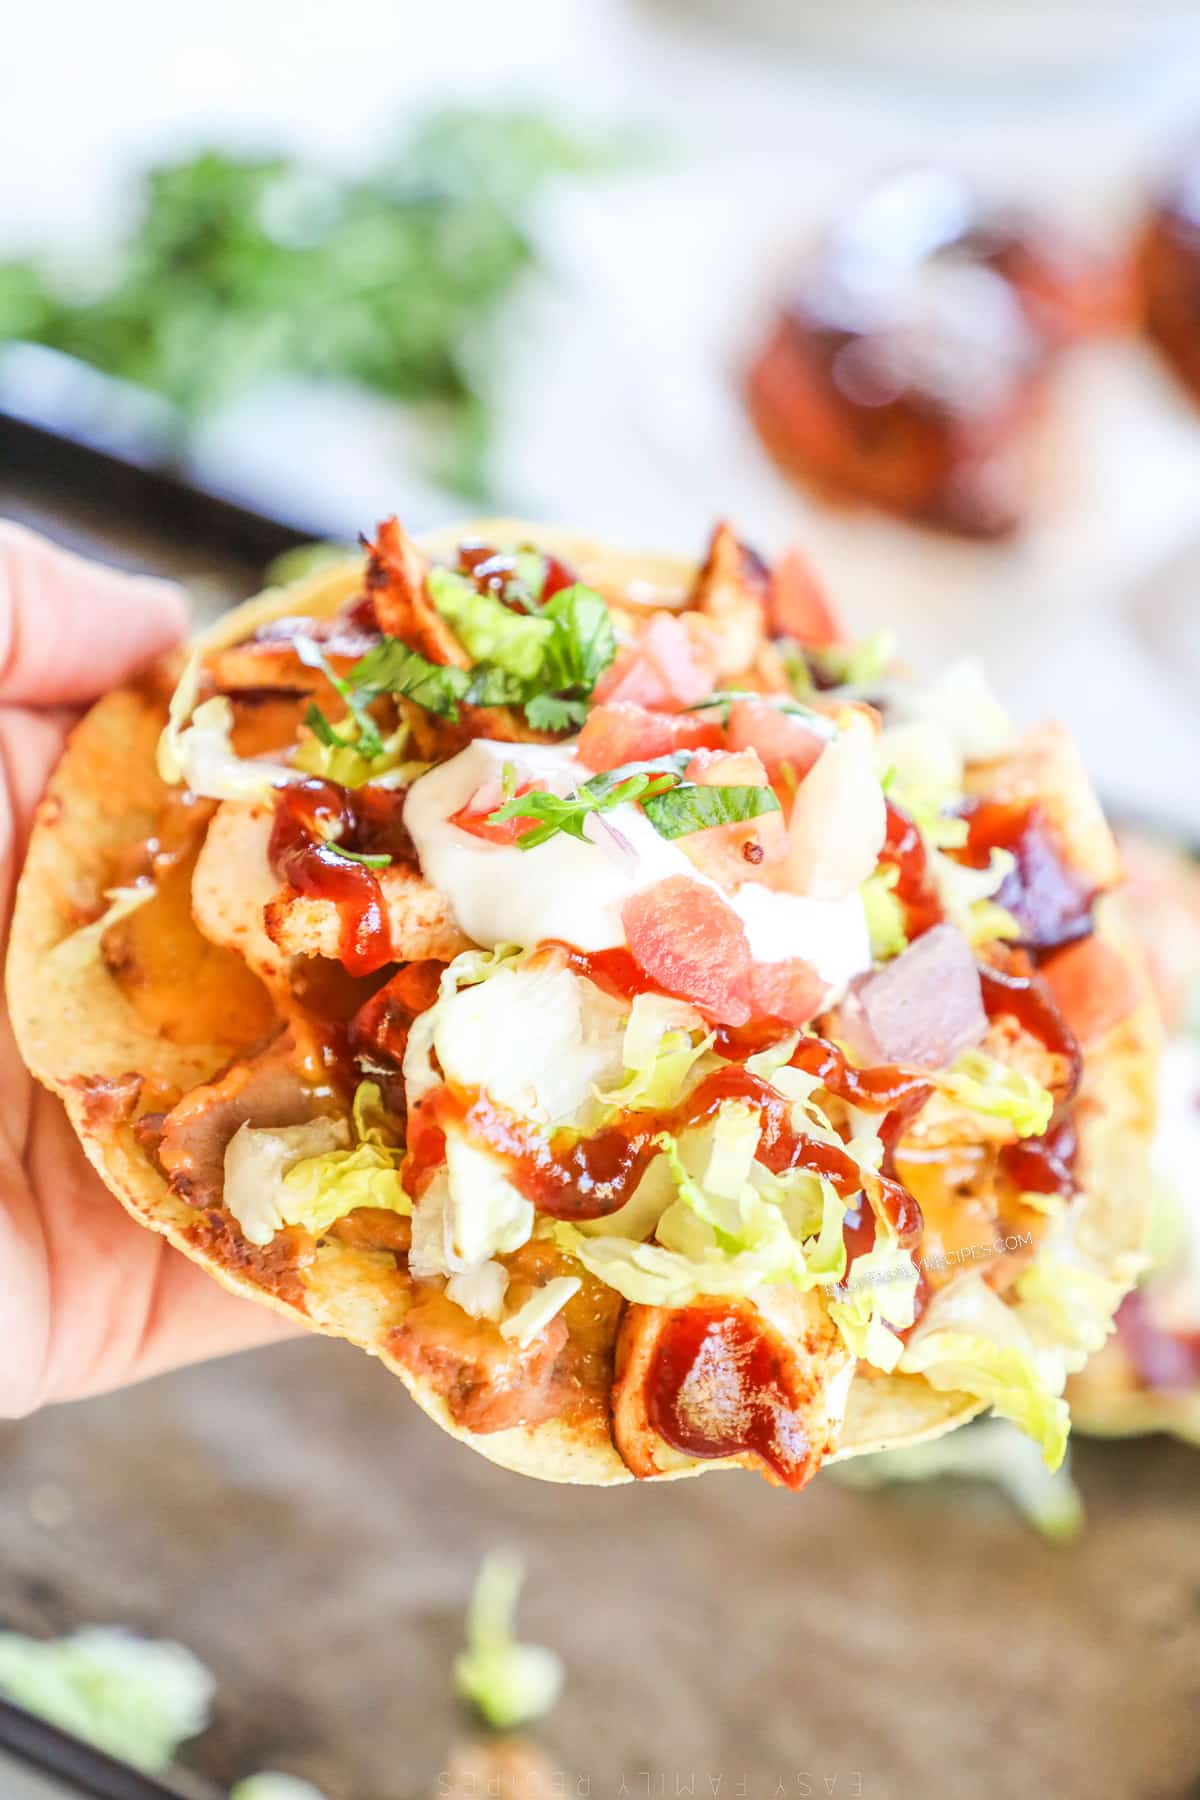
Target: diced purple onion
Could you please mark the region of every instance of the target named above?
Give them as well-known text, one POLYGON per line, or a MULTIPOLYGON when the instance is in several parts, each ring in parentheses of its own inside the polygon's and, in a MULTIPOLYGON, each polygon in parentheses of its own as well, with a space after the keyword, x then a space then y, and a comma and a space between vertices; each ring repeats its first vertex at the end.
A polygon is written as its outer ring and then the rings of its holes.
POLYGON ((948 1066, 965 1050, 979 1043, 987 1029, 977 966, 968 941, 956 927, 944 923, 935 926, 912 942, 898 958, 856 983, 841 1008, 841 1032, 853 1054, 864 1064, 894 1063, 933 1071, 948 1066))

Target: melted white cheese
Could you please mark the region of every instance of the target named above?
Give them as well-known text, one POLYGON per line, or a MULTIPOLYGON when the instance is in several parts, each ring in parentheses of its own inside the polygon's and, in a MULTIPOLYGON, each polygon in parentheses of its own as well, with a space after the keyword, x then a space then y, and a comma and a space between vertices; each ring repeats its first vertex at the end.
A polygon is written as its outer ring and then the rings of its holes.
POLYGON ((412 784, 404 815, 426 879, 446 897, 463 932, 485 948, 509 942, 525 947, 556 938, 588 952, 625 944, 621 908, 631 896, 678 874, 718 890, 744 921, 753 956, 762 962, 800 956, 811 963, 839 997, 854 976, 872 966, 863 905, 857 892, 836 900, 813 900, 747 883, 730 893, 719 889, 697 869, 676 842, 662 838, 639 807, 624 804, 602 815, 629 847, 626 852, 615 841, 582 841, 561 833, 532 850, 489 843, 449 822, 484 784, 498 780, 506 763, 516 766, 520 779, 539 778, 552 790, 566 795, 591 775, 569 746, 511 745, 481 739, 412 784))

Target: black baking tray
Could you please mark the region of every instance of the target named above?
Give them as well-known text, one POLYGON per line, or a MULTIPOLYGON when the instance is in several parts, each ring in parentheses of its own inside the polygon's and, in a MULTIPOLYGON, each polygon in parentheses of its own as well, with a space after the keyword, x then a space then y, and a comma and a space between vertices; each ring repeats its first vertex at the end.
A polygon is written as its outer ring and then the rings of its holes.
POLYGON ((273 514, 200 478, 188 467, 182 430, 170 407, 151 394, 106 376, 75 359, 33 344, 0 344, 0 476, 48 495, 62 495, 170 539, 181 548, 217 552, 261 566, 286 551, 331 535, 328 521, 273 514))
POLYGON ((0 1794, 7 1796, 3 1757, 6 1753, 12 1764, 42 1778, 53 1795, 90 1800, 217 1800, 217 1789, 189 1774, 159 1778, 140 1771, 100 1751, 0 1697, 0 1794))

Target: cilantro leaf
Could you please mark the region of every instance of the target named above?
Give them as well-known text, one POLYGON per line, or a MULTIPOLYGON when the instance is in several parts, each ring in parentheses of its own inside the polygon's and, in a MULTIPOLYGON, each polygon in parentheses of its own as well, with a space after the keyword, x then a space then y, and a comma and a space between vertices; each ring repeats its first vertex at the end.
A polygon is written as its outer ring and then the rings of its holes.
POLYGON ((343 738, 333 727, 319 706, 314 702, 309 705, 304 716, 304 723, 322 745, 330 749, 347 747, 343 738))
POLYGON ((672 839, 726 824, 745 822, 761 815, 781 810, 779 800, 768 786, 711 786, 679 784, 666 791, 648 795, 642 801, 644 811, 662 837, 672 839))
POLYGON ((596 777, 585 783, 575 794, 564 796, 537 791, 514 797, 488 816, 488 823, 500 823, 515 818, 526 818, 535 822, 533 828, 521 834, 517 844, 523 850, 532 849, 561 833, 583 840, 585 836, 584 825, 589 814, 608 811, 624 803, 636 801, 660 792, 679 778, 670 771, 649 772, 644 770, 636 773, 614 772, 623 778, 603 784, 605 777, 596 777))
POLYGON ((434 664, 397 638, 385 636, 380 644, 372 648, 355 664, 350 677, 360 695, 389 693, 408 699, 441 717, 454 721, 458 716, 457 702, 464 699, 471 685, 471 673, 453 666, 434 664))
POLYGON ((566 731, 583 725, 587 717, 588 705, 586 698, 571 698, 549 694, 539 694, 533 696, 525 702, 524 708, 527 721, 534 729, 552 732, 566 731))
POLYGON ((769 694, 747 689, 716 690, 703 700, 680 709, 685 713, 702 712, 720 707, 723 726, 729 724, 731 706, 736 702, 749 700, 766 705, 787 716, 803 718, 827 735, 832 735, 834 727, 828 717, 799 700, 783 694, 769 694))
POLYGON ((373 869, 380 869, 391 866, 392 858, 390 854, 357 852, 344 847, 332 839, 327 839, 325 847, 339 857, 373 869))
POLYGON ((609 667, 616 655, 616 636, 608 606, 600 595, 582 583, 575 583, 555 594, 542 610, 542 617, 553 622, 555 629, 547 660, 555 691, 582 689, 589 694, 601 674, 609 667))
MULTIPOLYGON (((366 709, 374 694, 359 689, 338 675, 315 640, 299 636, 294 641, 295 651, 302 663, 321 672, 341 697, 358 730, 354 746, 365 759, 371 760, 383 752, 383 740, 375 721, 366 709)), ((324 744, 345 748, 350 741, 336 732, 314 702, 310 707, 305 720, 324 744), (319 726, 313 723, 314 717, 320 720, 319 726)))

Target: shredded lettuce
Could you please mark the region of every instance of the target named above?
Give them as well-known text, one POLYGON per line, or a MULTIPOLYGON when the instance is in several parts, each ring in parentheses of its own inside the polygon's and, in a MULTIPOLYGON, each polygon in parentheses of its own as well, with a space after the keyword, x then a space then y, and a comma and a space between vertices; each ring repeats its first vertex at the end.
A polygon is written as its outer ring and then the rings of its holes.
POLYGON ((881 771, 887 770, 888 793, 912 816, 936 815, 960 802, 963 791, 963 761, 957 747, 939 726, 928 721, 910 720, 888 725, 880 734, 877 750, 881 771))
POLYGON ((515 1614, 524 1572, 519 1558, 495 1551, 484 1558, 469 1607, 466 1624, 466 1646, 454 1660, 454 1680, 457 1693, 480 1713, 488 1724, 499 1730, 510 1730, 544 1716, 551 1710, 562 1688, 565 1673, 560 1658, 546 1647, 520 1643, 515 1636, 515 1614))
POLYGON ((244 1123, 230 1140, 225 1157, 225 1200, 249 1242, 266 1245, 283 1225, 299 1225, 316 1235, 357 1207, 368 1206, 410 1215, 411 1202, 400 1181, 399 1167, 403 1152, 388 1134, 379 1086, 366 1082, 359 1085, 353 1105, 353 1133, 343 1118, 323 1117, 287 1127, 257 1128, 244 1123))
POLYGON ((896 648, 896 634, 888 629, 874 634, 852 645, 806 646, 805 656, 827 684, 857 688, 866 687, 878 682, 894 660, 896 648))
POLYGON ((486 1149, 479 1148, 460 1133, 451 1132, 446 1135, 446 1166, 449 1202, 449 1240, 453 1258, 451 1266, 459 1270, 521 1247, 530 1238, 535 1220, 535 1207, 505 1176, 501 1165, 486 1149))
POLYGON ((905 1347, 896 1333, 912 1325, 915 1312, 915 1298, 918 1275, 910 1253, 886 1237, 879 1239, 869 1252, 854 1259, 847 1284, 829 1302, 829 1312, 844 1342, 855 1356, 887 1371, 895 1370, 905 1347))
POLYGON ((199 697, 202 674, 202 661, 199 651, 194 651, 189 657, 169 702, 167 723, 160 736, 157 748, 157 766, 160 777, 168 785, 177 785, 186 778, 181 743, 182 735, 196 708, 199 697))
POLYGON ((1044 1248, 1014 1285, 1021 1318, 1037 1340, 1055 1344, 1066 1350, 1069 1367, 1081 1368, 1087 1357, 1099 1349, 1112 1330, 1115 1312, 1132 1280, 1116 1279, 1054 1255, 1044 1248))
POLYGON ((489 1260, 469 1269, 451 1275, 446 1283, 445 1296, 475 1318, 485 1318, 498 1323, 503 1316, 504 1300, 509 1280, 508 1272, 500 1263, 489 1260))
POLYGON ((540 616, 512 611, 493 595, 480 592, 470 580, 445 567, 430 567, 426 584, 436 607, 475 662, 488 663, 526 682, 534 679, 541 669, 554 629, 552 621, 540 616))
MULTIPOLYGON (((841 1276, 845 1254, 841 1230, 845 1208, 830 1185, 803 1171, 778 1179, 753 1163, 745 1106, 731 1102, 722 1107, 714 1128, 675 1140, 665 1133, 658 1139, 676 1194, 657 1221, 657 1242, 639 1242, 614 1235, 587 1235, 568 1223, 555 1226, 555 1239, 592 1273, 631 1301, 654 1305, 687 1306, 703 1295, 742 1295, 765 1283, 785 1280, 807 1289, 841 1276), (715 1175, 716 1187, 697 1177, 693 1161, 705 1176, 715 1175)), ((751 1116, 756 1141, 758 1122, 751 1116)))
POLYGON ((219 800, 248 801, 268 799, 278 787, 301 779, 300 770, 263 759, 238 758, 232 747, 233 707, 227 696, 216 696, 197 705, 201 667, 198 654, 192 655, 169 703, 168 720, 158 742, 157 765, 161 779, 169 785, 184 785, 198 796, 219 800))
POLYGON ((560 961, 543 958, 521 962, 506 960, 479 979, 439 998, 431 1021, 432 1043, 443 1076, 465 1088, 484 1088, 495 1102, 542 1126, 566 1119, 593 1098, 595 1084, 619 1069, 623 1006, 605 997, 560 961), (514 1029, 514 1021, 536 1021, 536 1029, 514 1029))
POLYGON ((189 1650, 176 1642, 145 1640, 117 1628, 88 1627, 60 1640, 39 1641, 15 1632, 0 1633, 0 1693, 21 1707, 115 1757, 151 1773, 168 1769, 180 1744, 206 1728, 215 1683, 210 1673, 189 1650))
POLYGON ((1065 1360, 1057 1346, 1040 1348, 1016 1311, 1008 1306, 976 1275, 963 1276, 937 1294, 907 1344, 900 1365, 902 1372, 920 1374, 938 1391, 965 1393, 990 1406, 1000 1416, 1014 1422, 1040 1445, 1048 1469, 1057 1469, 1063 1460, 1069 1428, 1069 1411, 1060 1396, 1066 1373, 1065 1360))
POLYGON ((631 1302, 670 1307, 686 1307, 702 1296, 744 1296, 763 1283, 782 1279, 802 1269, 798 1247, 778 1213, 778 1228, 769 1240, 730 1256, 715 1248, 687 1255, 655 1243, 640 1243, 614 1237, 588 1237, 564 1222, 555 1226, 555 1240, 591 1273, 631 1302))
POLYGON ((517 1342, 522 1348, 537 1337, 580 1288, 582 1284, 578 1277, 561 1276, 553 1278, 535 1291, 527 1300, 500 1324, 501 1335, 517 1342))
POLYGON ((422 763, 405 762, 404 755, 409 736, 408 727, 402 726, 382 740, 378 752, 369 754, 361 748, 354 722, 348 720, 338 737, 324 736, 312 726, 293 754, 293 766, 304 773, 331 781, 342 787, 356 788, 368 783, 377 783, 383 775, 407 768, 414 777, 428 766, 422 763))
POLYGON ((872 956, 875 962, 887 961, 897 956, 908 946, 905 909, 894 891, 899 879, 899 870, 894 866, 879 866, 862 885, 860 891, 866 917, 872 956))
POLYGON ((622 1044, 622 1061, 626 1079, 617 1089, 597 1094, 601 1100, 624 1110, 666 1110, 678 1103, 682 1096, 688 1077, 698 1060, 711 1048, 715 1033, 693 1040, 704 1031, 704 1020, 688 1003, 650 992, 634 996, 622 1044))
POLYGON ((901 688, 894 697, 896 706, 906 716, 938 727, 966 762, 984 760, 1001 755, 1011 746, 1014 736, 1012 722, 993 692, 982 659, 969 655, 950 664, 932 681, 920 688, 901 688))
POLYGON ((436 1034, 446 1017, 450 1004, 461 989, 486 981, 502 969, 523 959, 524 953, 518 945, 500 944, 489 950, 473 950, 460 953, 445 969, 440 979, 437 1002, 414 1020, 407 1042, 403 1066, 407 1100, 410 1108, 441 1082, 443 1074, 433 1061, 436 1034))
POLYGON ((832 1464, 826 1473, 840 1483, 865 1490, 897 1483, 923 1482, 948 1476, 990 1482, 1001 1490, 1030 1525, 1049 1543, 1065 1545, 1076 1540, 1084 1525, 1083 1501, 1065 1465, 1051 1474, 1036 1444, 1005 1420, 982 1419, 930 1442, 879 1452, 832 1464))
POLYGON ((133 885, 113 888, 105 891, 104 897, 109 905, 100 917, 70 934, 51 949, 49 956, 55 966, 81 971, 101 956, 103 938, 109 929, 155 897, 156 889, 152 882, 143 882, 133 885))
POLYGON ((239 1781, 230 1792, 229 1800, 326 1800, 324 1793, 305 1779, 281 1772, 263 1771, 239 1781))
POLYGON ((747 1071, 769 1082, 775 1082, 777 1076, 788 1064, 800 1040, 800 1033, 796 1031, 789 1034, 778 1042, 747 1058, 744 1065, 747 1071))
POLYGON ((906 1372, 923 1374, 937 1391, 961 1391, 988 1404, 999 1416, 1012 1420, 1041 1446, 1046 1465, 1052 1472, 1062 1464, 1070 1425, 1067 1404, 1047 1387, 1032 1358, 1015 1347, 996 1343, 993 1339, 968 1332, 936 1331, 909 1345, 903 1365, 906 1372))
POLYGON ((964 1051, 950 1068, 936 1077, 937 1085, 942 1092, 969 1110, 1010 1123, 1018 1138, 1042 1135, 1049 1126, 1054 1104, 1051 1093, 1027 1073, 1008 1065, 978 1049, 964 1051))
POLYGON ((931 874, 946 916, 961 930, 973 947, 1001 939, 1017 939, 1023 934, 1020 924, 1008 910, 998 905, 993 898, 1016 865, 1012 852, 993 848, 986 869, 972 868, 936 850, 931 851, 929 861, 931 874))

